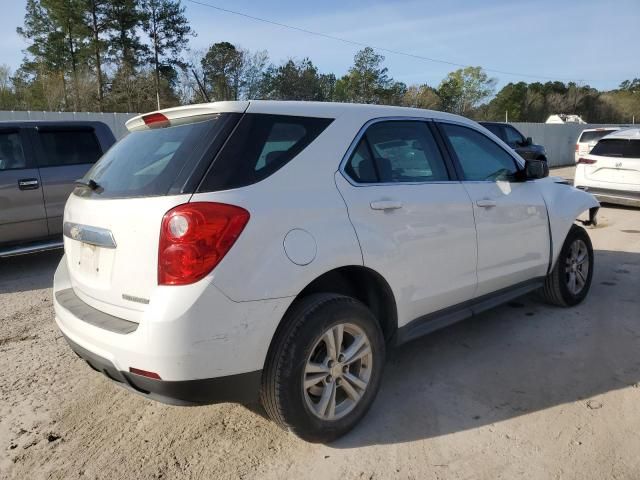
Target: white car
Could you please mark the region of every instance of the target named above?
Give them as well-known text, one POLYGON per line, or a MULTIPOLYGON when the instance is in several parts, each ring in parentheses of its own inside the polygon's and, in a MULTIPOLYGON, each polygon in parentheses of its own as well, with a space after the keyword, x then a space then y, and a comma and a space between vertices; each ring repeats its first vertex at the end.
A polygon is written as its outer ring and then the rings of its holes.
POLYGON ((631 128, 612 133, 601 139, 589 154, 581 156, 577 163, 574 180, 574 186, 593 194, 600 200, 604 202, 640 207, 640 128, 631 128))
POLYGON ((604 127, 600 128, 586 129, 582 131, 576 142, 575 149, 575 159, 576 165, 581 157, 589 153, 600 139, 609 134, 621 129, 621 127, 604 127))
POLYGON ((522 160, 513 150, 475 122, 447 113, 398 107, 329 103, 251 101, 214 103, 169 109, 132 118, 127 124, 130 133, 107 152, 70 196, 64 214, 65 254, 54 276, 55 321, 75 352, 111 380, 150 398, 176 404, 204 404, 225 401, 250 402, 259 399, 272 419, 308 441, 330 441, 350 430, 368 410, 380 385, 386 346, 400 344, 539 288, 548 301, 565 307, 577 304, 587 296, 593 272, 593 252, 587 232, 574 222, 586 210, 592 223, 600 204, 590 195, 549 176, 545 161, 522 160))

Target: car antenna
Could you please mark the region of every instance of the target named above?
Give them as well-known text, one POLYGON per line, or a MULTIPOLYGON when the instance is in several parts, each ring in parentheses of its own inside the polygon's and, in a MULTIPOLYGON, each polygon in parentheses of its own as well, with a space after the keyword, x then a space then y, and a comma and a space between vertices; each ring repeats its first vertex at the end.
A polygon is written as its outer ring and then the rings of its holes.
POLYGON ((207 102, 211 102, 210 98, 209 97, 196 72, 195 69, 191 68, 192 72, 195 78, 199 88, 201 94, 206 101, 207 102))

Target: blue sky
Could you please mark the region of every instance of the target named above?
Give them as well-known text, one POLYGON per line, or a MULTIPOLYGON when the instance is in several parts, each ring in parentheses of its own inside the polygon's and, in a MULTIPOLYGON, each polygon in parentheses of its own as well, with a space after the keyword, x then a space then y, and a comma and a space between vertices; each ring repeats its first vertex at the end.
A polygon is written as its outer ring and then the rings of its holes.
MULTIPOLYGON (((325 0, 321 2, 224 0, 199 0, 222 7, 363 43, 468 65, 566 80, 573 79, 601 89, 615 88, 622 80, 640 76, 640 58, 638 54, 638 32, 640 28, 640 0, 619 0, 614 3, 595 0, 572 1, 552 0, 519 1, 495 0, 474 1, 469 0, 429 1, 402 0, 388 1, 325 0)), ((359 47, 258 22, 184 1, 187 15, 198 35, 190 42, 193 50, 201 50, 213 43, 225 40, 251 50, 267 49, 273 62, 309 56, 321 71, 342 74, 348 69, 359 47)), ((0 19, 0 31, 4 32, 0 50, 0 64, 7 64, 15 70, 20 64, 26 44, 14 31, 23 21, 25 0, 3 0, 3 13, 0 19)), ((391 76, 408 84, 425 82, 435 86, 454 67, 382 52, 391 76)), ((528 77, 492 73, 502 85, 511 81, 536 81, 528 77)))

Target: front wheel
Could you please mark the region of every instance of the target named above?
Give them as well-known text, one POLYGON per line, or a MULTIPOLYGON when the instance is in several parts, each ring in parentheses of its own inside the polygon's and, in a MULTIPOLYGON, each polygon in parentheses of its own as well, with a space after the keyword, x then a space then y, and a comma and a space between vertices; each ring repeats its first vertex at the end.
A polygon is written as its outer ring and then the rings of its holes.
POLYGON ((315 442, 329 442, 343 435, 353 428, 364 415, 372 404, 380 384, 385 355, 384 339, 378 322, 364 304, 350 297, 332 294, 315 294, 297 301, 292 307, 284 320, 283 326, 274 340, 264 372, 261 395, 262 403, 269 417, 282 427, 292 431, 304 440, 315 442))
POLYGON ((593 248, 589 237, 585 229, 573 224, 564 243, 553 270, 547 276, 541 294, 545 301, 552 304, 566 307, 576 305, 583 301, 589 291, 593 274, 593 248))

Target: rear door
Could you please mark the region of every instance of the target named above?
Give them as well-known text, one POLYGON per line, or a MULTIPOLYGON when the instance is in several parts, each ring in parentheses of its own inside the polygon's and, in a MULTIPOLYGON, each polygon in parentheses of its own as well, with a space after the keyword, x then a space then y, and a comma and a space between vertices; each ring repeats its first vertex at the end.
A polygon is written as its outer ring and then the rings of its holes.
POLYGON ((398 304, 404 311, 400 313, 400 321, 410 321, 421 316, 467 300, 473 297, 476 284, 476 236, 471 202, 462 184, 454 179, 428 121, 386 120, 371 124, 354 146, 351 154, 343 168, 343 175, 336 174, 337 185, 346 203, 362 249, 364 264, 378 272, 388 280, 394 291, 398 304))
POLYGON ((47 236, 48 232, 39 172, 35 164, 25 129, 17 128, 0 128, 0 244, 8 244, 40 239, 47 236))
POLYGON ((546 274, 549 262, 550 241, 546 205, 535 181, 517 181, 515 175, 519 168, 514 156, 479 130, 466 125, 446 122, 438 122, 452 156, 456 161, 465 188, 473 202, 478 244, 478 288, 475 296, 481 296, 546 274))
POLYGON ((65 204, 74 187, 74 182, 82 177, 101 156, 103 152, 93 127, 87 126, 42 126, 33 132, 44 198, 48 229, 50 235, 57 235, 62 233, 62 220, 65 204))

